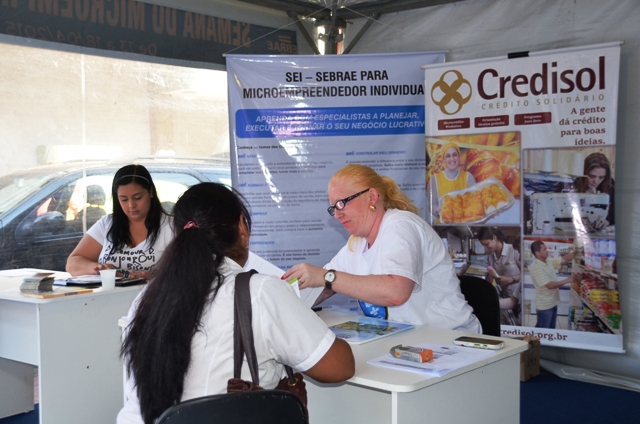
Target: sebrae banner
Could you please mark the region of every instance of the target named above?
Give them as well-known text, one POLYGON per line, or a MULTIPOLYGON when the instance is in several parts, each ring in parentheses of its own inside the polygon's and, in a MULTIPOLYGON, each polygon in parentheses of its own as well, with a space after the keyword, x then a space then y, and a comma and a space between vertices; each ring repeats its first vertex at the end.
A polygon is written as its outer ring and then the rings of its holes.
POLYGON ((499 293, 503 336, 535 335, 547 345, 623 353, 622 326, 616 269, 615 216, 615 156, 620 42, 576 48, 532 53, 519 53, 505 57, 425 66, 426 140, 426 176, 428 219, 448 246, 459 274, 468 274, 491 280, 499 293))
POLYGON ((241 192, 251 206, 253 223, 250 250, 285 270, 302 261, 323 267, 347 241, 348 234, 341 224, 327 213, 329 203, 327 188, 330 177, 339 169, 352 162, 365 164, 394 179, 420 207, 425 208, 424 155, 424 75, 421 65, 443 62, 444 52, 426 52, 377 55, 283 56, 227 55, 227 62, 233 186, 241 192))

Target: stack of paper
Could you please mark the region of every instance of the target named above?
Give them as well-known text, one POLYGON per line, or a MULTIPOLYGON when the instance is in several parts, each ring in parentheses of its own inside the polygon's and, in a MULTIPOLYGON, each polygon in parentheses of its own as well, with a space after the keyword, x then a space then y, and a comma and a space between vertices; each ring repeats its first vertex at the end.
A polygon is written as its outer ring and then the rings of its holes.
POLYGON ((51 292, 53 288, 54 279, 51 273, 38 273, 33 276, 24 278, 19 290, 23 293, 32 293, 47 292, 51 292))
POLYGON ((92 293, 93 289, 79 288, 53 288, 54 282, 54 273, 38 273, 29 277, 25 277, 20 287, 20 291, 24 296, 45 299, 53 298, 86 293, 92 293))

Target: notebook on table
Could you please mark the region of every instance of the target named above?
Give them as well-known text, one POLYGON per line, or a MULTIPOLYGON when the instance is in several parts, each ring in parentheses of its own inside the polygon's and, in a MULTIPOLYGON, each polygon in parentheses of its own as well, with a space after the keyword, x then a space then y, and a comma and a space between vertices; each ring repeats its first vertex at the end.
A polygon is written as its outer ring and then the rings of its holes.
POLYGON ((413 324, 400 323, 369 317, 360 317, 360 318, 334 325, 329 327, 338 337, 352 344, 360 344, 375 340, 414 328, 413 324))
MULTIPOLYGON (((59 279, 55 280, 54 285, 60 286, 94 288, 99 288, 102 284, 100 275, 82 275, 66 279, 59 279)), ((147 281, 145 278, 130 278, 116 277, 116 287, 124 287, 143 284, 147 281)))

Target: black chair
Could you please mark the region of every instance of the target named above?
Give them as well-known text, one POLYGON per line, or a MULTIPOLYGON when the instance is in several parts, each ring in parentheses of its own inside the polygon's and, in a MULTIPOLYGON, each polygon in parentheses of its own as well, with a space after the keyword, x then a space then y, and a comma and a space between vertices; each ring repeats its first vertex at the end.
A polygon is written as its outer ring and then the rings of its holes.
POLYGON ((459 276, 461 291, 465 297, 468 303, 474 309, 474 314, 478 319, 482 326, 483 334, 495 336, 500 336, 500 310, 498 293, 495 287, 488 281, 479 277, 467 275, 459 276))
POLYGON ((288 391, 274 390, 259 390, 254 391, 214 395, 191 399, 168 408, 158 419, 155 424, 204 424, 223 423, 246 424, 308 424, 308 412, 298 397, 288 391))

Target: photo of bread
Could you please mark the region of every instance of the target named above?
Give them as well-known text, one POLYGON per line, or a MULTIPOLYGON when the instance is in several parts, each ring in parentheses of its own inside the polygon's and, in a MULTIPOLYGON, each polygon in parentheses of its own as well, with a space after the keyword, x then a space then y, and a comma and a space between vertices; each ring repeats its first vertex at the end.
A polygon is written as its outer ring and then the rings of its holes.
POLYGON ((514 198, 511 194, 501 182, 495 179, 491 178, 473 187, 462 190, 449 193, 443 196, 441 200, 443 206, 440 212, 440 222, 445 224, 460 223, 481 223, 510 208, 514 202, 514 198))
POLYGON ((477 190, 472 190, 474 191, 469 191, 463 194, 464 215, 464 222, 471 222, 483 219, 486 215, 485 209, 482 200, 481 191, 477 190))
POLYGON ((509 198, 507 193, 503 190, 496 184, 492 184, 485 187, 481 189, 482 197, 482 201, 488 214, 498 209, 505 204, 509 203, 509 198))
POLYGON ((480 182, 489 178, 492 177, 502 180, 502 167, 500 162, 494 153, 486 150, 471 149, 467 151, 466 160, 466 170, 472 174, 476 180, 476 182, 480 182))

